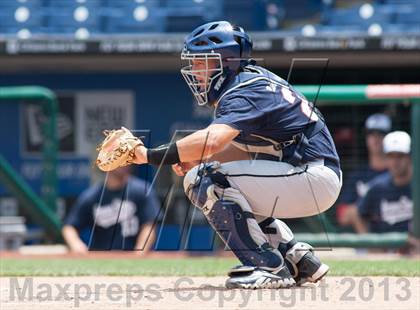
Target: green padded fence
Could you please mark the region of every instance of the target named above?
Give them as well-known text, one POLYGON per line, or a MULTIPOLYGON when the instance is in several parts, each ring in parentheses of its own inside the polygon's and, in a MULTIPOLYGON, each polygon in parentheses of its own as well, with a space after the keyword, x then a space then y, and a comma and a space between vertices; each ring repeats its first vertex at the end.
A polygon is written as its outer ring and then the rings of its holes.
POLYGON ((60 230, 62 226, 55 213, 57 196, 57 157, 58 143, 56 131, 56 121, 58 106, 56 95, 50 90, 42 87, 32 86, 26 87, 0 87, 0 102, 11 101, 20 101, 25 100, 24 103, 28 101, 42 104, 43 110, 47 120, 43 125, 43 131, 45 139, 43 146, 43 160, 42 200, 38 197, 20 176, 13 169, 4 158, 0 155, 0 180, 6 187, 18 200, 33 218, 36 221, 47 230, 54 239, 59 239, 61 235, 60 230))
POLYGON ((309 243, 311 246, 319 248, 328 249, 335 247, 364 248, 402 248, 407 242, 409 236, 405 233, 395 233, 373 234, 336 233, 329 233, 328 235, 321 233, 314 234, 312 233, 299 233, 295 235, 296 240, 309 243))
POLYGON ((45 203, 27 184, 13 169, 0 153, 0 181, 19 202, 32 219, 47 230, 48 236, 53 237, 50 239, 59 240, 61 237, 61 224, 55 213, 45 203))

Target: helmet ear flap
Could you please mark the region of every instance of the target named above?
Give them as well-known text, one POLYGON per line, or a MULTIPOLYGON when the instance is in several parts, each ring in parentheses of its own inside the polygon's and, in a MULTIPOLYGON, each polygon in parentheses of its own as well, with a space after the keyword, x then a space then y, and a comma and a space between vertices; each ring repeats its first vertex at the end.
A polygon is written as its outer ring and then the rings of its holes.
POLYGON ((235 26, 235 30, 243 34, 244 36, 237 36, 238 39, 239 37, 238 43, 240 46, 240 56, 241 58, 245 57, 249 57, 252 48, 252 42, 250 42, 251 44, 247 44, 247 41, 245 37, 246 36, 247 36, 243 28, 239 26, 235 26))
POLYGON ((244 54, 245 41, 244 38, 241 38, 240 41, 240 57, 242 58, 244 54))
MULTIPOLYGON (((239 43, 240 47, 240 57, 242 58, 244 54, 245 41, 243 37, 239 37, 240 39, 238 43, 239 43)), ((245 32, 243 28, 239 26, 236 26, 236 30, 239 32, 243 33, 245 32)))
POLYGON ((241 53, 241 57, 245 56, 246 57, 250 57, 252 49, 252 42, 250 42, 248 43, 245 38, 242 38, 241 41, 241 45, 242 45, 241 49, 242 55, 241 53))

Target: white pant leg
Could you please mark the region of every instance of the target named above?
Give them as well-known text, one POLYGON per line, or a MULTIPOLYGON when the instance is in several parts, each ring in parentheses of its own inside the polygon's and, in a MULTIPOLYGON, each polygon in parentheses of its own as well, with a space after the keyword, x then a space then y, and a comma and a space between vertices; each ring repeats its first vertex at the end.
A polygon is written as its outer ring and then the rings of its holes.
POLYGON ((308 164, 306 171, 306 165, 295 167, 287 163, 281 162, 258 160, 252 161, 244 160, 239 161, 224 163, 219 170, 226 175, 232 187, 238 189, 246 198, 255 214, 269 217, 270 216, 277 218, 297 218, 315 215, 323 212, 332 206, 338 197, 341 187, 341 181, 331 169, 323 165, 323 160, 308 164))

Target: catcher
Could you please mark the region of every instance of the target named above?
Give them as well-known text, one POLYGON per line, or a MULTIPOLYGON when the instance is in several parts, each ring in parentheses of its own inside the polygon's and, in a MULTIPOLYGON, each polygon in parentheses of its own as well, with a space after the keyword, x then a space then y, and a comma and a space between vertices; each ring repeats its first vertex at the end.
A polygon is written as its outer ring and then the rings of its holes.
MULTIPOLYGON (((210 22, 197 28, 186 38, 181 57, 188 64, 180 70, 199 105, 208 105, 214 109, 214 119, 208 127, 197 131, 175 142, 156 148, 147 148, 126 129, 121 129, 114 153, 118 161, 113 161, 114 165, 136 164, 171 165, 178 175, 184 175, 184 191, 194 205, 202 210, 211 225, 243 264, 230 270, 226 284, 227 288, 275 288, 288 287, 306 282, 318 282, 330 269, 314 255, 310 245, 296 241, 290 229, 280 218, 297 218, 315 215, 327 210, 337 199, 341 186, 341 173, 339 159, 333 141, 322 116, 305 97, 296 91, 284 80, 256 64, 251 58, 252 42, 244 30, 225 21, 210 22)), ((99 166, 106 170, 106 157, 99 155, 99 166)))

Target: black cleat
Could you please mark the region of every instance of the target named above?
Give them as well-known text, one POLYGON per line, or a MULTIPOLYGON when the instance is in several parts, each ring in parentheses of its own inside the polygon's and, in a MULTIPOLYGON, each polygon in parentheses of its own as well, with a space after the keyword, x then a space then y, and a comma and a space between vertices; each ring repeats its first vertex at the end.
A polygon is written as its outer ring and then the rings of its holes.
POLYGON ((304 255, 298 263, 297 266, 298 270, 298 274, 295 278, 297 285, 301 285, 308 282, 315 283, 319 281, 327 274, 329 270, 329 266, 323 263, 314 255, 312 251, 310 251, 304 255))
POLYGON ((239 266, 234 268, 228 273, 229 277, 226 281, 226 287, 230 289, 236 288, 249 289, 267 289, 288 288, 294 286, 295 282, 288 270, 285 266, 280 269, 281 270, 275 273, 275 274, 264 269, 260 267, 244 266, 239 266))

